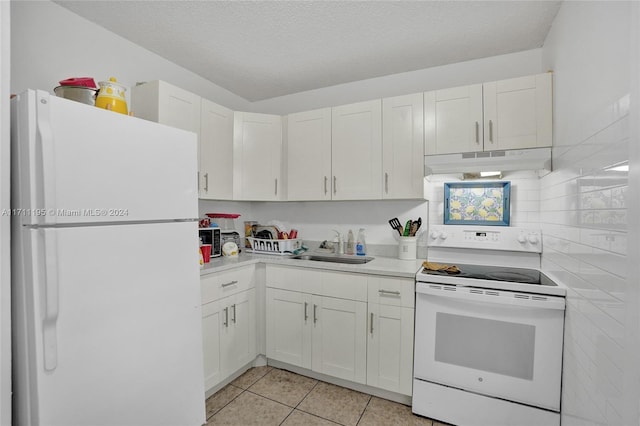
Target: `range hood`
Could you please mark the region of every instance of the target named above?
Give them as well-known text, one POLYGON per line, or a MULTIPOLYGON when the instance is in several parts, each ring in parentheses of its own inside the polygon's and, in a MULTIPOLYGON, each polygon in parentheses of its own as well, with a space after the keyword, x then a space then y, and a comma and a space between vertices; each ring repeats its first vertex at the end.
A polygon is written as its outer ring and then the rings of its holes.
POLYGON ((463 173, 469 173, 487 171, 511 171, 534 170, 539 171, 539 177, 551 172, 551 148, 535 148, 531 149, 492 151, 451 154, 431 155, 425 156, 425 177, 434 174, 463 173))

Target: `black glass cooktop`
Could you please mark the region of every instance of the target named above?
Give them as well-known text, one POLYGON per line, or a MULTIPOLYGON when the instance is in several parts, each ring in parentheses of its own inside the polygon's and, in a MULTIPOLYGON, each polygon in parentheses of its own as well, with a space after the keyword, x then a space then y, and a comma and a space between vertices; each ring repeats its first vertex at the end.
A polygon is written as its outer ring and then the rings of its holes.
POLYGON ((460 270, 459 274, 428 270, 423 268, 422 273, 429 275, 435 275, 446 276, 454 278, 469 278, 496 281, 500 281, 547 286, 556 286, 558 285, 540 271, 532 269, 507 267, 461 264, 455 264, 460 270))

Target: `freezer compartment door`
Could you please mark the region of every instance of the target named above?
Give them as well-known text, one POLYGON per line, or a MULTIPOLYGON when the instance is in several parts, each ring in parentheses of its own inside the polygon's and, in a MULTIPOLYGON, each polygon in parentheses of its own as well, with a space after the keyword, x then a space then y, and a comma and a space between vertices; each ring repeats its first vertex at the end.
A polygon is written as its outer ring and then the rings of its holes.
MULTIPOLYGON (((32 331, 35 356, 28 368, 32 380, 30 393, 17 394, 17 399, 29 398, 31 423, 51 425, 202 425, 205 420, 199 274, 195 223, 158 224, 49 228, 24 231, 33 249, 33 298, 28 305, 34 326, 32 331)), ((29 281, 20 285, 31 286, 29 281)))
POLYGON ((193 133, 56 97, 43 91, 28 91, 21 94, 15 102, 12 132, 14 156, 13 182, 15 186, 12 207, 17 209, 14 214, 25 224, 54 224, 157 220, 197 218, 197 136, 193 133))

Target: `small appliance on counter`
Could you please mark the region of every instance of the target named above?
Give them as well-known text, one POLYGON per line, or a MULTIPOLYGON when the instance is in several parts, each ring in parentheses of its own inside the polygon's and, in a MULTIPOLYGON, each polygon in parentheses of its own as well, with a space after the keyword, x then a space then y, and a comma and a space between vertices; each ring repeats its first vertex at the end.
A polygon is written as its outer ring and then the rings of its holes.
POLYGON ((222 246, 221 231, 219 227, 210 227, 206 228, 199 228, 199 237, 203 244, 207 244, 211 245, 211 252, 210 257, 212 258, 221 256, 222 252, 222 246))
POLYGON ((238 248, 242 247, 240 234, 236 231, 221 231, 221 245, 224 246, 227 242, 231 242, 235 243, 238 248))

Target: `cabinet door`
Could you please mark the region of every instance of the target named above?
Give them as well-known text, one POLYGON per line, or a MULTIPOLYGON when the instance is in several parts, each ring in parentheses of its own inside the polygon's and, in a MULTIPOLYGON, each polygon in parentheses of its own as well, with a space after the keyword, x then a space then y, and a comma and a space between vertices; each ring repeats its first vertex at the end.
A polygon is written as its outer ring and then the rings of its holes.
POLYGON ((293 114, 287 117, 287 169, 288 201, 319 200, 331 200, 331 107, 317 110, 293 114))
POLYGON ((266 308, 267 322, 267 357, 311 370, 311 333, 313 320, 311 315, 312 305, 311 295, 303 293, 270 288, 266 288, 267 304, 266 308))
POLYGON ((354 301, 313 295, 312 317, 313 321, 312 344, 313 349, 312 360, 312 369, 318 372, 358 383, 366 384, 367 340, 366 336, 367 318, 367 307, 365 302, 354 301))
POLYGON ((223 379, 222 375, 220 357, 220 329, 221 321, 220 304, 216 301, 202 305, 202 330, 204 375, 205 391, 207 391, 215 386, 223 379))
POLYGON ((383 99, 382 110, 383 124, 382 155, 383 169, 383 188, 382 197, 386 199, 424 198, 424 134, 423 93, 383 99))
POLYGON ((381 99, 354 104, 341 106, 332 108, 332 199, 339 200, 380 199, 382 194, 381 105, 381 99))
POLYGON ((482 138, 483 113, 482 106, 482 84, 473 85, 434 91, 424 93, 425 127, 425 155, 483 151, 482 138))
POLYGON ((414 310, 406 307, 369 303, 367 363, 367 384, 373 386, 406 395, 412 395, 413 338, 414 310))
POLYGON ((221 324, 220 328, 221 352, 221 368, 223 373, 223 377, 226 377, 254 359, 256 355, 256 333, 255 310, 255 289, 251 289, 220 300, 221 324))
POLYGON ((234 116, 234 147, 233 160, 234 166, 233 175, 234 199, 242 200, 273 201, 280 199, 282 190, 281 185, 280 170, 282 150, 282 121, 281 116, 276 115, 236 112, 234 116))
POLYGON ((201 112, 199 145, 200 153, 200 175, 199 194, 201 199, 231 200, 233 195, 233 111, 202 98, 200 112, 201 112))
POLYGON ((186 130, 199 134, 200 128, 200 107, 201 97, 180 88, 164 82, 160 82, 159 113, 159 121, 160 123, 186 130))
POLYGON ((484 150, 516 149, 552 146, 552 77, 550 73, 535 75, 483 84, 484 98, 484 150))

